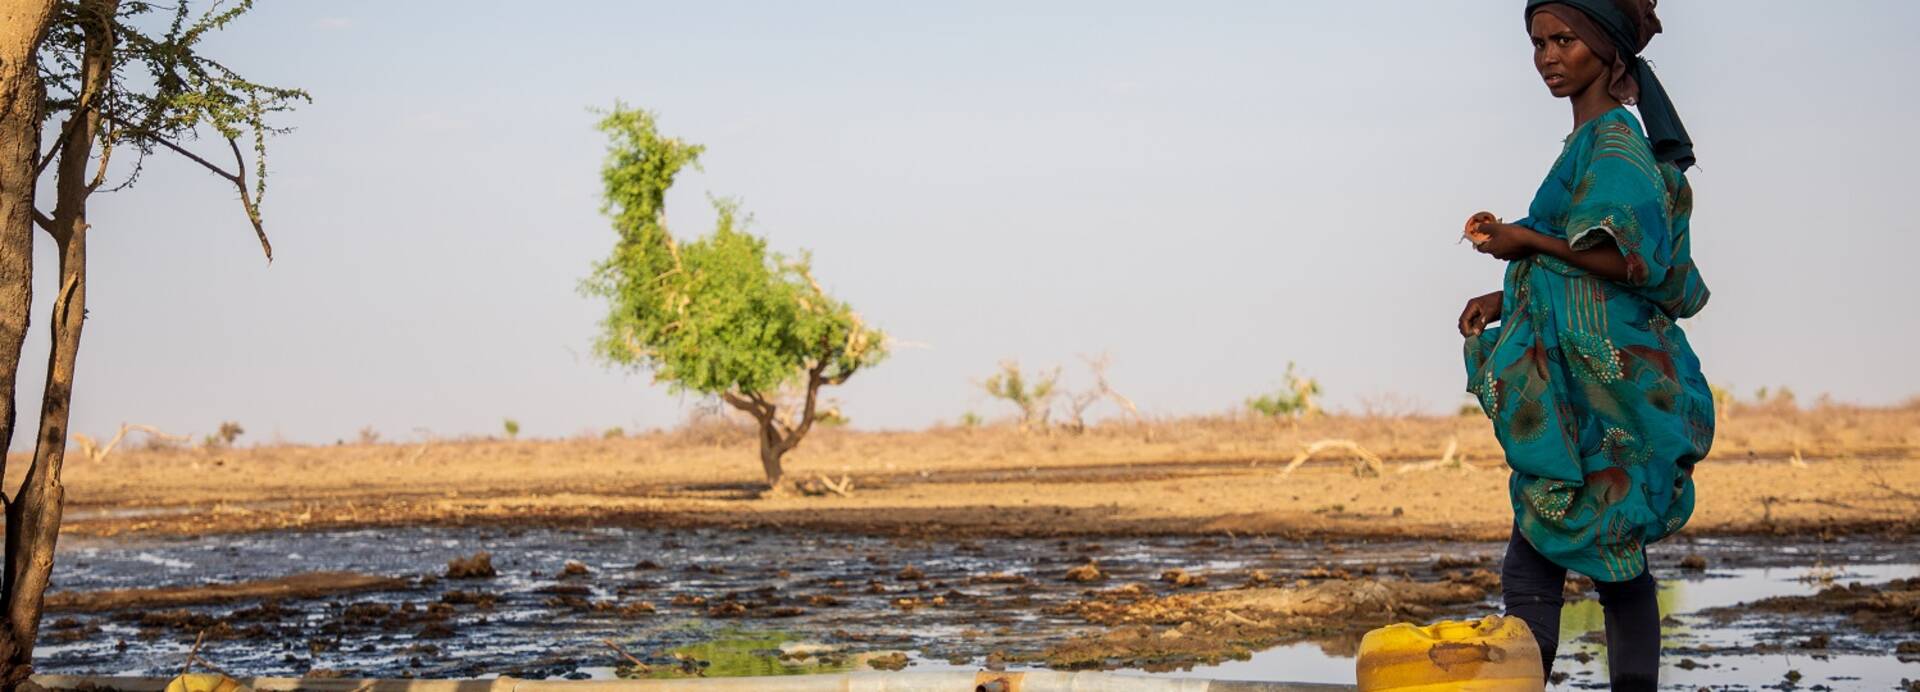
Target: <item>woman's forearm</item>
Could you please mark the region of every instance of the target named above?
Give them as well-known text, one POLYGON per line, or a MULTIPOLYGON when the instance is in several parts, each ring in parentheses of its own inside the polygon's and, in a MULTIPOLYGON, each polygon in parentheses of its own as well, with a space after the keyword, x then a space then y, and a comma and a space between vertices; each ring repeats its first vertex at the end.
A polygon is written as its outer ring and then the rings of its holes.
POLYGON ((1574 250, 1566 240, 1535 232, 1533 245, 1538 253, 1553 257, 1602 279, 1619 283, 1627 283, 1631 279, 1628 263, 1610 238, 1584 250, 1574 250))

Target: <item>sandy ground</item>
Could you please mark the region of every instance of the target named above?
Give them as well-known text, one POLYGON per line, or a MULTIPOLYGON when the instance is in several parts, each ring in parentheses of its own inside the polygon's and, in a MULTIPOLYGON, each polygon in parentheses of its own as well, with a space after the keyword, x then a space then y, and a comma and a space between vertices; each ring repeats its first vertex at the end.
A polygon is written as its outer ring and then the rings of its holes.
MULTIPOLYGON (((1300 537, 1424 537, 1486 540, 1504 537, 1511 518, 1505 490, 1507 474, 1485 420, 1477 417, 1335 417, 1292 424, 1228 418, 1103 426, 1081 434, 1026 435, 1006 428, 950 428, 908 433, 817 431, 787 460, 788 479, 850 478, 852 495, 759 497, 760 472, 749 432, 714 422, 632 437, 532 441, 470 440, 399 444, 153 449, 126 445, 100 461, 73 454, 67 465, 67 531, 93 534, 222 532, 388 525, 494 523, 642 523, 654 525, 775 526, 904 535, 1261 534, 1300 537), (1335 449, 1285 475, 1281 469, 1309 442, 1330 438, 1351 439, 1386 461, 1383 475, 1360 476, 1356 456, 1335 449), (1464 463, 1429 468, 1451 442, 1464 463)), ((1699 504, 1688 532, 1708 533, 1913 533, 1920 518, 1920 405, 1895 408, 1822 407, 1812 410, 1749 407, 1726 412, 1713 455, 1697 469, 1699 504)), ((26 461, 16 454, 6 472, 16 480, 26 461)))

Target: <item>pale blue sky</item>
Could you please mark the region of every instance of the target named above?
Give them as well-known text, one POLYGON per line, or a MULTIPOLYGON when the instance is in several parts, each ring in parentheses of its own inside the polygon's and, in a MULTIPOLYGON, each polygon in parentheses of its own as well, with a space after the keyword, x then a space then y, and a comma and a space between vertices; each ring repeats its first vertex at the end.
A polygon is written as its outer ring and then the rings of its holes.
MULTIPOLYGON (((1433 3, 969 3, 825 2, 584 3, 267 2, 210 46, 225 62, 260 80, 310 89, 316 101, 286 120, 299 130, 275 140, 266 215, 279 260, 267 267, 225 184, 163 155, 134 190, 95 198, 90 303, 72 429, 102 435, 126 420, 199 435, 237 419, 253 440, 334 441, 370 424, 391 438, 495 432, 509 415, 535 436, 674 425, 691 403, 586 356, 602 307, 574 289, 614 237, 598 211, 602 142, 589 109, 621 100, 657 111, 664 131, 708 146, 704 172, 683 176, 669 204, 672 227, 684 236, 710 228, 707 193, 739 197, 776 249, 813 249, 820 280, 902 343, 889 361, 835 393, 859 427, 918 427, 972 412, 1004 414, 973 385, 1004 358, 1074 369, 1076 353, 1111 352, 1113 383, 1154 415, 1218 413, 1279 382, 1288 360, 1322 381, 1335 408, 1382 400, 1448 411, 1465 399, 1454 319, 1466 297, 1497 288, 1501 267, 1454 241, 1461 219, 1480 208, 1519 217, 1572 121, 1532 73, 1517 0, 1433 3)), ((1920 390, 1912 356, 1920 325, 1905 261, 1920 255, 1912 204, 1920 3, 1701 1, 1662 4, 1667 31, 1648 50, 1697 141, 1695 252, 1716 297, 1688 328, 1711 380, 1872 403, 1900 401, 1920 390)), ((45 280, 20 391, 32 416, 45 358, 45 280)))

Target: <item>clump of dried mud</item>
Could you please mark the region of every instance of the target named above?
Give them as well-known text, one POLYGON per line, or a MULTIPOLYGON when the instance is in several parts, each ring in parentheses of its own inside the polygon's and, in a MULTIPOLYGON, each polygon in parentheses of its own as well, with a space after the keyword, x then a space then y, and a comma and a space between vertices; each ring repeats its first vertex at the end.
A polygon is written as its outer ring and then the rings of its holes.
POLYGON ((1825 614, 1846 616, 1853 625, 1869 632, 1920 632, 1920 578, 1907 578, 1876 585, 1855 583, 1829 587, 1809 596, 1786 596, 1769 598, 1729 608, 1713 609, 1704 613, 1717 619, 1730 620, 1755 612, 1795 615, 1825 614))
POLYGON ((1061 668, 1132 667, 1161 670, 1246 657, 1258 650, 1280 644, 1312 639, 1336 654, 1351 655, 1364 631, 1395 621, 1425 619, 1462 610, 1483 600, 1498 587, 1498 576, 1484 570, 1450 573, 1443 581, 1429 582, 1389 579, 1335 577, 1319 581, 1302 580, 1286 586, 1258 586, 1224 591, 1158 596, 1139 583, 1091 593, 1060 608, 1107 629, 1100 633, 1077 637, 1048 649, 1042 656, 1048 665, 1061 668))

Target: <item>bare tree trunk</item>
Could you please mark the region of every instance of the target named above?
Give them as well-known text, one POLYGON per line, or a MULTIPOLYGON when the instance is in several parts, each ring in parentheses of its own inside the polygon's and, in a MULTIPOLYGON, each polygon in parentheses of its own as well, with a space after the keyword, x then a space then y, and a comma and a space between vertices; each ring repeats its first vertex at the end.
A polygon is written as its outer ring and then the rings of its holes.
MULTIPOLYGON (((6 456, 16 424, 16 380, 31 308, 34 202, 43 100, 36 56, 51 17, 54 0, 0 0, 0 478, 5 478, 6 456)), ((9 662, 30 658, 32 638, 20 639, 4 614, 0 612, 0 687, 11 689, 26 677, 9 662)), ((0 601, 12 586, 10 580, 0 583, 0 601)))
POLYGON ((1 663, 0 686, 10 689, 31 672, 32 652, 38 629, 45 589, 50 579, 63 508, 64 490, 60 477, 65 448, 73 380, 85 310, 85 218, 75 218, 73 235, 61 242, 61 287, 53 311, 54 341, 43 398, 41 420, 34 458, 21 489, 7 508, 7 555, 6 624, 14 645, 11 658, 1 663))
POLYGON ((42 105, 37 53, 49 21, 54 0, 0 0, 0 477, 4 477, 6 451, 11 442, 17 415, 15 393, 18 368, 31 311, 34 197, 42 105))
POLYGON ((87 199, 98 184, 99 173, 88 179, 93 147, 103 120, 99 99, 111 77, 112 51, 117 41, 111 24, 120 0, 86 0, 81 7, 85 50, 82 65, 82 88, 76 106, 62 130, 56 182, 56 205, 52 218, 44 222, 60 253, 58 289, 51 310, 52 341, 33 460, 22 486, 6 508, 6 578, 4 598, 4 624, 13 646, 7 659, 0 662, 0 686, 11 691, 32 672, 32 657, 46 588, 50 579, 63 508, 64 492, 60 477, 68 433, 72 390, 85 312, 87 199))
POLYGON ((762 423, 762 430, 760 456, 767 484, 770 491, 778 491, 783 474, 781 459, 785 451, 777 438, 777 432, 771 431, 767 424, 762 423))

